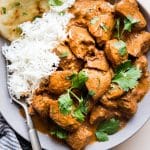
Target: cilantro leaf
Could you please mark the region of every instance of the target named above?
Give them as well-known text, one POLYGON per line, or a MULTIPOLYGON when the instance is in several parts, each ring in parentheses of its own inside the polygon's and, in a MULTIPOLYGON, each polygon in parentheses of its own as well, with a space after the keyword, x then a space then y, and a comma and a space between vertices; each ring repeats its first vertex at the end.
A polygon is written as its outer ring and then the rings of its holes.
POLYGON ((61 95, 58 100, 59 108, 62 114, 66 115, 70 113, 72 109, 73 103, 73 101, 70 96, 69 91, 69 89, 66 94, 61 95))
POLYGON ((99 17, 96 16, 94 17, 90 20, 90 22, 92 25, 96 24, 97 21, 99 21, 99 17))
POLYGON ((108 135, 102 131, 97 130, 95 134, 98 141, 103 141, 101 142, 108 141, 109 140, 108 135))
POLYGON ((116 26, 115 27, 117 31, 115 34, 115 37, 118 39, 120 39, 120 19, 119 17, 116 21, 116 26))
POLYGON ((111 135, 118 131, 119 127, 119 122, 120 124, 119 120, 116 120, 115 118, 111 118, 113 119, 107 120, 103 122, 99 125, 99 129, 98 130, 108 134, 109 135, 111 135))
POLYGON ((108 141, 108 135, 111 135, 115 133, 119 130, 119 127, 120 121, 115 119, 116 118, 112 118, 112 119, 104 121, 101 123, 100 124, 98 128, 95 133, 97 140, 102 141, 108 141))
POLYGON ((88 80, 88 76, 86 72, 85 71, 81 71, 77 74, 73 74, 71 77, 72 83, 72 88, 76 88, 81 89, 84 85, 87 80, 88 80))
POLYGON ((54 130, 50 132, 50 134, 60 139, 67 139, 67 132, 63 129, 59 127, 54 130))
POLYGON ((7 11, 5 7, 2 7, 1 9, 1 13, 4 14, 6 14, 7 11))
POLYGON ((124 26, 123 30, 126 31, 131 32, 132 28, 133 25, 139 22, 140 21, 136 19, 131 17, 132 16, 127 16, 127 18, 125 18, 124 22, 124 26))
POLYGON ((65 52, 59 55, 60 58, 64 58, 68 56, 68 52, 65 52))
POLYGON ((140 69, 136 67, 131 64, 131 61, 128 61, 122 64, 117 68, 115 77, 113 78, 112 82, 117 83, 123 90, 128 91, 130 90, 128 89, 132 89, 138 84, 138 80, 141 76, 141 71, 140 69))
POLYGON ((83 122, 85 118, 85 116, 82 112, 80 108, 78 108, 74 111, 73 115, 79 122, 83 122))
POLYGON ((63 1, 61 0, 48 0, 48 4, 51 6, 59 6, 63 5, 63 1))
POLYGON ((119 41, 114 43, 114 47, 117 49, 118 49, 120 55, 123 56, 127 54, 126 43, 124 41, 120 40, 119 41))
POLYGON ((94 96, 95 95, 95 91, 91 90, 88 92, 89 97, 90 96, 94 96))
POLYGON ((100 26, 105 32, 107 32, 109 28, 103 23, 101 23, 100 26))

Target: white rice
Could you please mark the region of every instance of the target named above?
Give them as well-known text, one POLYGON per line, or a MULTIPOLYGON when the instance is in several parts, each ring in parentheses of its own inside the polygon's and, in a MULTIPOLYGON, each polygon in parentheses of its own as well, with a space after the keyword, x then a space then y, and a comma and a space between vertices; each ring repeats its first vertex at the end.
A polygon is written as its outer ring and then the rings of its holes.
POLYGON ((74 0, 65 0, 63 5, 58 7, 52 7, 51 11, 44 14, 42 18, 38 18, 32 22, 26 22, 20 25, 20 27, 23 31, 22 36, 18 39, 14 41, 9 45, 2 46, 2 51, 7 60, 8 60, 12 63, 7 66, 10 73, 8 80, 8 87, 12 95, 15 95, 18 99, 25 93, 31 96, 34 90, 38 87, 40 82, 42 78, 46 78, 54 72, 57 68, 59 64, 59 58, 51 51, 61 42, 66 39, 67 35, 66 28, 70 20, 73 16, 72 14, 68 13, 66 9, 71 6, 74 2, 74 0), (67 12, 62 16, 57 13, 63 10, 67 12))

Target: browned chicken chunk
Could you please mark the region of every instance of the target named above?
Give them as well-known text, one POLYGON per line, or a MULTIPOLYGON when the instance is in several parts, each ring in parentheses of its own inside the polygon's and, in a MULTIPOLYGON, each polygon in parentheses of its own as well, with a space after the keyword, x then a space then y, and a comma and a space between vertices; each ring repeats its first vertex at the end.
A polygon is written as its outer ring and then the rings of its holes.
POLYGON ((52 74, 49 79, 49 91, 54 94, 58 95, 64 93, 67 89, 71 87, 71 83, 70 80, 67 79, 67 77, 71 76, 73 72, 68 70, 64 71, 57 71, 52 74))
POLYGON ((81 69, 82 65, 82 64, 81 60, 77 59, 72 53, 68 46, 62 44, 60 45, 55 49, 54 50, 55 53, 59 56, 61 60, 59 66, 60 68, 64 70, 68 70, 77 71, 77 72, 81 69))
POLYGON ((87 86, 88 91, 93 91, 95 94, 92 96, 95 101, 99 99, 108 89, 110 85, 111 81, 111 75, 110 71, 105 72, 99 71, 92 69, 84 69, 84 71, 86 71, 88 75, 88 79, 86 83, 86 88, 87 86))
POLYGON ((148 67, 148 61, 146 57, 147 56, 142 55, 142 56, 138 58, 135 62, 135 64, 138 68, 142 70, 143 73, 145 73, 148 67))
POLYGON ((142 33, 133 33, 128 36, 127 39, 126 44, 127 42, 127 50, 129 54, 135 57, 138 57, 142 55, 147 52, 150 46, 150 33, 145 31, 140 32, 142 33))
POLYGON ((120 2, 116 4, 116 11, 123 15, 123 16, 128 17, 132 17, 132 18, 137 20, 138 22, 134 25, 135 29, 144 29, 142 28, 146 27, 146 21, 139 9, 138 6, 137 1, 135 0, 120 0, 122 1, 118 1, 120 2))
POLYGON ((46 96, 38 95, 39 96, 34 96, 32 102, 32 106, 35 110, 42 118, 46 118, 47 117, 48 119, 49 115, 50 107, 50 103, 51 99, 50 98, 46 96))
POLYGON ((87 63, 86 63, 85 67, 88 68, 96 69, 104 71, 108 71, 109 67, 109 66, 104 53, 105 52, 101 51, 96 50, 95 52, 95 56, 86 57, 86 59, 87 63))
POLYGON ((90 121, 89 119, 90 123, 90 124, 94 124, 101 121, 112 118, 113 117, 120 117, 121 115, 122 114, 118 111, 114 110, 109 110, 101 106, 97 106, 94 108, 93 109, 90 116, 90 121))
POLYGON ((118 102, 118 107, 122 113, 125 118, 129 119, 136 113, 137 109, 137 101, 136 103, 135 99, 131 99, 131 97, 129 100, 128 96, 125 96, 121 98, 118 102))
POLYGON ((110 40, 106 42, 105 51, 107 58, 112 64, 114 66, 115 66, 119 65, 128 59, 128 54, 126 50, 126 49, 125 45, 124 47, 119 46, 121 45, 121 41, 116 40, 118 39, 112 39, 114 40, 110 40), (122 51, 123 47, 124 48, 123 53, 122 51))
POLYGON ((76 27, 78 26, 72 26, 69 31, 69 41, 70 47, 75 56, 79 58, 84 59, 84 57, 88 54, 94 53, 93 52, 93 51, 95 43, 94 39, 91 37, 86 28, 76 27))
POLYGON ((114 12, 114 6, 104 0, 77 0, 71 10, 72 10, 73 13, 77 16, 85 16, 89 14, 89 13, 94 11, 99 12, 99 11, 103 13, 114 12))
POLYGON ((110 13, 104 14, 103 14, 99 13, 101 14, 91 15, 90 20, 88 23, 88 27, 89 31, 92 35, 93 36, 95 37, 97 42, 100 46, 106 42, 108 39, 109 41, 112 35, 112 31, 114 27, 115 23, 114 15, 110 13))
POLYGON ((80 150, 84 148, 90 141, 91 138, 93 133, 88 129, 89 128, 83 125, 77 130, 77 131, 69 135, 66 141, 67 141, 67 144, 74 150, 80 150))
POLYGON ((63 128, 69 131, 73 131, 77 129, 78 129, 81 124, 74 118, 73 118, 71 114, 67 115, 65 115, 61 113, 59 108, 58 101, 51 101, 50 106, 50 111, 49 115, 52 120, 58 125, 63 128))

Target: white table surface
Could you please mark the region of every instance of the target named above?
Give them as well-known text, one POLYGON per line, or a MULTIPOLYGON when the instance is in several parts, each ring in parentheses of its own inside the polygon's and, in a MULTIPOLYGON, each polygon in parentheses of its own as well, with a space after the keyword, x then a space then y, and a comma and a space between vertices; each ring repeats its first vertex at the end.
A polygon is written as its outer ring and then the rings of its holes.
POLYGON ((150 120, 135 134, 135 135, 128 140, 116 147, 111 150, 150 150, 150 120))

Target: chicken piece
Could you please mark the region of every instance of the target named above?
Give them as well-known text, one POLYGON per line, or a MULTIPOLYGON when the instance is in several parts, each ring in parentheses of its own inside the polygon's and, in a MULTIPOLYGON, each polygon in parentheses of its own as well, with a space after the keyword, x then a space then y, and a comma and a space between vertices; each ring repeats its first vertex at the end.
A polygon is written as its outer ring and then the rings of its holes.
POLYGON ((145 25, 147 24, 145 19, 141 12, 140 11, 138 7, 137 1, 135 0, 123 0, 119 1, 116 5, 116 11, 126 17, 132 17, 132 18, 137 20, 138 22, 134 25, 135 29, 142 29, 147 26, 145 25))
POLYGON ((76 16, 85 16, 89 14, 89 13, 94 11, 99 12, 99 11, 103 13, 114 12, 114 6, 104 0, 87 0, 89 1, 85 0, 77 0, 73 6, 71 10, 76 16))
POLYGON ((112 83, 110 88, 105 94, 105 96, 109 99, 115 99, 121 96, 126 92, 122 89, 116 84, 112 83))
POLYGON ((80 150, 82 149, 89 143, 93 133, 92 134, 92 130, 91 132, 89 128, 84 125, 82 125, 77 131, 69 135, 66 141, 69 146, 74 150, 80 150))
POLYGON ((120 100, 119 102, 118 100, 118 108, 122 113, 125 118, 129 119, 136 113, 137 109, 137 102, 133 99, 129 99, 125 96, 126 97, 122 97, 120 100))
POLYGON ((86 71, 88 75, 88 80, 86 82, 86 86, 88 90, 89 91, 93 91, 95 93, 92 97, 96 102, 108 89, 110 85, 111 81, 111 72, 109 71, 105 72, 99 71, 92 69, 84 69, 85 73, 86 71))
POLYGON ((112 118, 113 117, 121 117, 121 113, 120 112, 115 110, 111 110, 111 111, 101 106, 96 106, 92 111, 90 117, 90 124, 100 123, 99 122, 101 121, 112 118))
POLYGON ((146 56, 144 55, 140 56, 135 62, 135 64, 141 71, 142 69, 143 74, 144 73, 147 71, 148 65, 148 61, 146 56))
POLYGON ((114 40, 110 40, 106 42, 105 49, 105 53, 107 57, 108 60, 112 63, 113 67, 114 67, 121 64, 122 63, 127 60, 128 60, 128 54, 125 48, 125 52, 122 53, 121 50, 122 47, 121 46, 117 46, 119 41, 116 39, 112 39, 114 40))
POLYGON ((105 55, 103 51, 100 51, 96 50, 95 52, 95 56, 86 57, 86 60, 87 62, 85 66, 87 68, 96 69, 104 71, 108 71, 109 67, 109 65, 106 59, 105 55))
POLYGON ((113 27, 114 29, 115 22, 114 15, 110 13, 107 13, 103 14, 91 15, 90 20, 88 23, 88 29, 91 34, 95 37, 97 42, 99 45, 99 46, 103 45, 106 41, 111 39, 112 33, 113 27))
POLYGON ((34 96, 32 100, 32 104, 31 104, 35 111, 43 118, 48 118, 49 117, 50 105, 50 101, 52 101, 49 97, 40 95, 36 96, 34 96))
POLYGON ((139 33, 133 33, 128 36, 127 39, 126 44, 127 42, 127 50, 129 54, 135 57, 139 57, 140 56, 147 52, 150 46, 150 33, 145 31, 143 31, 139 33))
POLYGON ((32 21, 36 16, 41 16, 42 14, 43 13, 47 11, 49 9, 44 9, 42 8, 46 5, 48 5, 48 1, 44 0, 20 0, 18 1, 14 0, 10 0, 4 1, 6 0, 0 0, 0 33, 2 36, 10 41, 12 41, 16 39, 20 36, 21 31, 19 27, 18 29, 18 25, 19 25, 24 22, 28 21, 32 21), (42 3, 43 2, 42 6, 40 3, 42 3))
POLYGON ((66 78, 70 76, 74 73, 71 71, 67 70, 65 71, 56 71, 50 76, 49 81, 49 91, 54 94, 57 95, 63 94, 67 89, 71 87, 71 81, 66 78))
POLYGON ((60 44, 62 45, 59 45, 55 50, 54 48, 54 52, 57 53, 55 54, 59 56, 61 60, 59 66, 61 69, 66 70, 70 70, 78 72, 82 67, 82 61, 76 58, 72 53, 68 46, 64 45, 60 44))
POLYGON ((108 118, 109 115, 110 117, 110 111, 101 106, 98 106, 94 107, 91 113, 89 122, 91 123, 89 124, 94 124, 98 122, 102 121, 108 118))
POLYGON ((67 115, 62 114, 60 111, 58 101, 51 101, 50 106, 50 111, 49 115, 52 120, 58 125, 63 128, 71 132, 79 128, 80 124, 81 126, 80 122, 79 122, 74 118, 73 118, 71 114, 67 115))
POLYGON ((95 47, 95 42, 94 40, 90 35, 87 30, 87 29, 75 26, 72 26, 69 31, 69 41, 70 47, 75 56, 78 58, 84 59, 84 57, 88 54, 89 54, 93 53, 94 45, 95 47))
POLYGON ((115 98, 115 100, 111 99, 108 99, 106 95, 103 95, 101 99, 100 100, 101 104, 107 108, 111 109, 115 109, 118 108, 118 102, 115 98))

